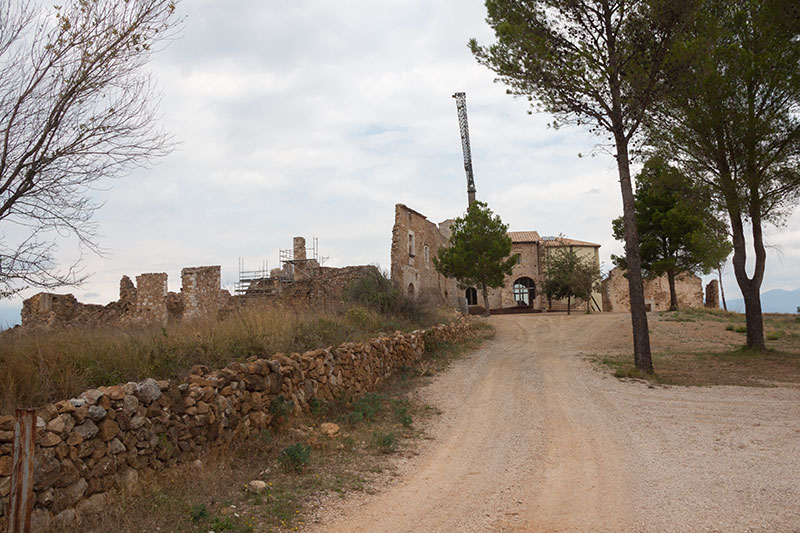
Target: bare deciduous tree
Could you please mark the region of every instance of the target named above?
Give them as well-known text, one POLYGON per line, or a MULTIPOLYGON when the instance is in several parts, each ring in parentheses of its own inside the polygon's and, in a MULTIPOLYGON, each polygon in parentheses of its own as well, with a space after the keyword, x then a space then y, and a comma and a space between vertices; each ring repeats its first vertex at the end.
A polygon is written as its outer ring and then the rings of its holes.
POLYGON ((61 270, 55 264, 56 239, 65 236, 76 237, 84 249, 99 252, 93 215, 98 206, 89 196, 90 188, 103 178, 118 177, 152 159, 167 154, 172 144, 169 137, 158 125, 155 104, 158 100, 152 76, 143 69, 157 45, 169 39, 179 20, 175 12, 175 0, 71 0, 60 6, 43 6, 38 0, 0 0, 0 297, 11 295, 27 285, 48 288, 80 282, 80 262, 61 270))

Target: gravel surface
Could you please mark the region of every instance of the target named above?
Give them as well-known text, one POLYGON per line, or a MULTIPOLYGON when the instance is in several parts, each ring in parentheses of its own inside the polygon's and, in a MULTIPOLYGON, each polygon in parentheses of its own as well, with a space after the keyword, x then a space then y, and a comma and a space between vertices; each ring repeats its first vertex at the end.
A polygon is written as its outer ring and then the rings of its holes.
MULTIPOLYGON (((565 316, 561 315, 507 315, 490 318, 498 336, 416 393, 443 412, 427 429, 433 439, 422 445, 419 456, 399 460, 385 489, 376 495, 362 495, 339 502, 323 501, 314 531, 370 532, 569 531, 745 531, 800 532, 800 390, 796 388, 699 387, 655 386, 612 378, 581 356, 630 349, 629 315, 615 314, 565 316)), ((673 341, 668 333, 671 324, 654 324, 654 349, 663 349, 673 341)), ((706 346, 712 341, 700 334, 696 339, 675 338, 676 347, 706 346)))

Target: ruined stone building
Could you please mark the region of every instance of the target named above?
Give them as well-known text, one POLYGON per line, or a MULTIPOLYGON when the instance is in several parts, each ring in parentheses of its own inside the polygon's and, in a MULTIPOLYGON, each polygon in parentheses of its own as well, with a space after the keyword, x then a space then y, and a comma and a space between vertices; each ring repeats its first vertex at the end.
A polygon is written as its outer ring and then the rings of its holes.
MULTIPOLYGON (((435 270, 432 259, 440 247, 446 246, 449 240, 451 220, 446 220, 438 225, 431 222, 422 214, 402 204, 396 204, 395 209, 395 222, 392 235, 391 264, 391 277, 410 296, 419 297, 458 308, 484 305, 477 287, 459 288, 455 280, 444 277, 435 270)), ((580 257, 587 257, 599 264, 599 244, 560 237, 542 237, 535 231, 521 231, 508 233, 512 241, 512 255, 519 257, 511 275, 507 276, 503 287, 489 290, 489 304, 491 309, 498 310, 526 308, 532 310, 565 310, 568 302, 556 301, 548 302, 539 289, 544 279, 544 269, 548 255, 560 248, 572 248, 580 257)), ((595 293, 590 302, 593 310, 602 310, 603 300, 600 293, 595 293)), ((586 303, 579 301, 572 303, 577 307, 586 303)))
MULTIPOLYGON (((614 267, 603 281, 603 292, 604 308, 609 311, 622 312, 630 312, 630 306, 628 280, 620 268, 614 267)), ((693 274, 682 273, 677 276, 675 281, 676 293, 679 308, 702 308, 704 304, 702 282, 701 278, 693 274)), ((644 288, 645 306, 648 311, 667 311, 670 306, 670 294, 667 274, 650 279, 644 278, 644 288)), ((719 307, 718 299, 715 299, 711 306, 719 307)), ((712 289, 708 289, 709 298, 715 298, 712 294, 712 289)))
POLYGON ((167 273, 147 273, 136 276, 136 284, 127 276, 123 276, 120 282, 119 300, 103 305, 81 303, 71 294, 64 295, 41 292, 24 301, 21 316, 22 327, 47 327, 71 325, 89 326, 116 325, 166 324, 172 321, 205 317, 216 318, 220 313, 231 306, 231 295, 220 287, 220 266, 185 267, 181 272, 182 287, 180 293, 169 292, 167 288, 167 273))
POLYGON ((203 318, 217 319, 229 312, 242 306, 270 303, 290 307, 314 306, 323 307, 341 302, 346 288, 356 279, 367 274, 380 275, 378 269, 371 265, 336 268, 321 266, 317 258, 307 258, 305 238, 295 236, 292 249, 282 252, 281 268, 273 269, 270 273, 262 272, 237 284, 236 296, 221 288, 221 266, 188 267, 181 270, 181 289, 179 293, 167 291, 167 273, 149 273, 136 276, 135 286, 128 276, 123 276, 120 282, 119 300, 103 305, 81 303, 71 294, 39 293, 24 301, 21 316, 22 327, 86 326, 91 327, 102 326, 159 325, 203 318))

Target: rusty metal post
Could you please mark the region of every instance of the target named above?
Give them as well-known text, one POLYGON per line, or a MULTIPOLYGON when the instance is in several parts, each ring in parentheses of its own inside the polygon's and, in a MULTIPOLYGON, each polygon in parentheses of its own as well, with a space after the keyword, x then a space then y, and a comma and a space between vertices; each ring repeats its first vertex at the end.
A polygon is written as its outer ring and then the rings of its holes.
POLYGON ((34 464, 36 428, 36 409, 16 409, 16 419, 13 448, 13 456, 8 529, 9 533, 29 533, 31 528, 31 515, 33 506, 34 464))

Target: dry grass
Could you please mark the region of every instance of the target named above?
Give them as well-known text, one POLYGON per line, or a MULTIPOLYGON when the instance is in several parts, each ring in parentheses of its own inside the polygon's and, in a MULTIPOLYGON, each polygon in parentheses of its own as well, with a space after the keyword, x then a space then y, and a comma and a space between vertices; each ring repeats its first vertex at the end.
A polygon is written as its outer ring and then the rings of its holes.
POLYGON ((349 492, 372 491, 393 469, 393 460, 400 456, 414 455, 417 440, 425 436, 421 428, 425 420, 438 414, 436 409, 409 399, 409 393, 429 375, 442 369, 466 352, 476 348, 494 332, 479 324, 480 337, 456 344, 444 342, 429 346, 424 357, 416 367, 404 369, 377 391, 356 399, 342 399, 336 404, 317 404, 312 412, 292 421, 290 426, 272 428, 202 459, 202 469, 188 464, 150 481, 141 495, 125 497, 95 522, 82 525, 85 531, 137 532, 142 531, 214 532, 292 531, 313 519, 314 508, 326 498, 344 496, 349 492), (311 446, 309 463, 299 470, 286 467, 280 460, 281 452, 296 442, 311 446), (328 438, 319 431, 319 424, 333 421, 341 426, 340 434, 328 438), (252 479, 267 482, 267 490, 259 495, 244 488, 252 479))
POLYGON ((764 352, 752 351, 745 348, 745 315, 717 310, 686 310, 678 312, 660 313, 651 321, 651 334, 659 339, 661 348, 652 355, 656 374, 649 376, 640 373, 632 366, 630 354, 602 357, 602 363, 614 370, 616 377, 641 379, 667 384, 705 386, 714 385, 770 386, 800 386, 800 319, 797 315, 774 314, 764 314, 765 334, 768 350, 764 352), (684 349, 688 338, 702 345, 703 339, 715 339, 715 347, 696 351, 684 349))
POLYGON ((220 367, 234 360, 240 360, 253 355, 263 357, 279 352, 297 352, 372 337, 378 333, 413 329, 428 325, 440 318, 433 312, 418 312, 415 316, 401 315, 388 315, 360 305, 344 305, 325 311, 294 311, 273 307, 250 307, 231 314, 221 321, 200 321, 170 325, 166 327, 126 330, 118 328, 88 329, 73 328, 47 332, 13 330, 3 333, 0 349, 0 413, 12 412, 15 407, 40 405, 47 402, 71 397, 89 388, 150 378, 162 379, 183 376, 194 363, 220 367))

